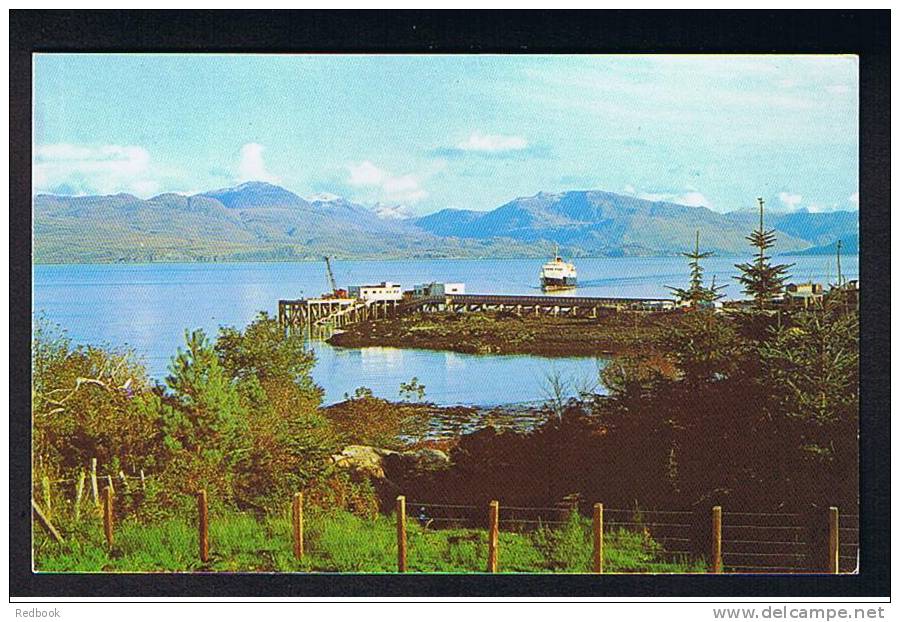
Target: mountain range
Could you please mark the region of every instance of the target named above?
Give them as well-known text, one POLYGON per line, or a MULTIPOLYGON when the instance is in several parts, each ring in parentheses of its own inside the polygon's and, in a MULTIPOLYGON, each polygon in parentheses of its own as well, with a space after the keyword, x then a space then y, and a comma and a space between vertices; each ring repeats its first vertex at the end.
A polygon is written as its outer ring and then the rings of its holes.
MULTIPOLYGON (((670 255, 692 248, 695 232, 700 230, 701 248, 721 254, 746 254, 750 250, 745 237, 759 222, 755 211, 720 213, 704 208, 654 201, 602 191, 575 191, 539 194, 516 199, 488 212, 448 209, 418 218, 407 218, 403 206, 364 206, 330 194, 304 198, 276 185, 250 181, 241 185, 187 196, 168 192, 145 200, 129 194, 98 196, 71 196, 38 194, 33 203, 34 261, 38 263, 153 261, 299 260, 320 258, 324 254, 342 258, 406 258, 547 256, 558 243, 561 253, 570 256, 670 255)), ((766 224, 777 231, 776 253, 823 252, 841 238, 846 252, 858 246, 858 216, 857 212, 773 213, 766 215, 766 224)))

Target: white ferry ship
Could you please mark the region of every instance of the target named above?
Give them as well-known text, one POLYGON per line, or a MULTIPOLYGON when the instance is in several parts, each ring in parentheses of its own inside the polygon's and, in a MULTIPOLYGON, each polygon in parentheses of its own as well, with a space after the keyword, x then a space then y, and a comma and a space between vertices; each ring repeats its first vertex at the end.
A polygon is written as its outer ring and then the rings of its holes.
POLYGON ((544 264, 541 269, 540 274, 540 281, 542 290, 547 291, 570 289, 576 288, 577 282, 577 272, 574 264, 564 261, 559 255, 557 247, 554 259, 544 264))

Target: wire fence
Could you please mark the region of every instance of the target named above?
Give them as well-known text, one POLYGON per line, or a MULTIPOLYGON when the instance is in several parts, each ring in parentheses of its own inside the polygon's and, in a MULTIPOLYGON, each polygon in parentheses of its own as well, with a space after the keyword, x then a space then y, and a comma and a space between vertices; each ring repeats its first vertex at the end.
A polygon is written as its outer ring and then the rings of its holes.
POLYGON ((860 547, 860 524, 859 515, 849 514, 841 515, 841 520, 839 528, 839 567, 842 572, 857 572, 859 567, 860 547))
MULTIPOLYGON (((820 510, 785 512, 760 512, 726 511, 722 513, 717 545, 711 530, 709 508, 681 510, 603 507, 602 529, 604 534, 627 533, 642 536, 648 554, 670 561, 685 559, 698 560, 710 566, 717 546, 723 573, 821 573, 831 566, 828 559, 830 533, 827 513, 820 510)), ((498 525, 500 532, 525 533, 537 530, 559 530, 571 524, 572 517, 581 515, 577 504, 562 503, 555 506, 531 506, 501 505, 498 525)), ((425 529, 484 529, 488 527, 487 506, 414 501, 409 503, 410 517, 425 529)), ((841 514, 838 529, 834 532, 838 545, 837 567, 841 573, 857 572, 859 549, 859 518, 857 514, 841 514)))
POLYGON ((804 516, 798 513, 724 512, 723 517, 722 557, 725 568, 733 571, 748 572, 801 572, 810 571, 816 566, 810 554, 811 545, 807 525, 797 523, 804 520, 804 516))
POLYGON ((407 519, 409 526, 405 559, 410 571, 421 572, 439 571, 460 572, 483 572, 488 554, 488 518, 487 507, 471 504, 455 504, 415 501, 407 502, 407 519))
POLYGON ((724 512, 722 519, 722 557, 726 572, 768 573, 821 573, 823 566, 830 567, 835 563, 839 572, 854 572, 857 568, 858 546, 858 514, 839 514, 839 528, 831 529, 821 509, 802 512, 724 512), (836 560, 829 560, 829 555, 835 555, 836 560), (832 537, 837 545, 831 544, 832 537), (829 551, 833 546, 835 553, 829 551))
MULTIPOLYGON (((778 512, 731 511, 713 508, 679 509, 622 508, 595 506, 593 516, 576 500, 566 500, 554 505, 500 505, 493 511, 487 503, 444 503, 428 500, 404 500, 402 536, 398 522, 397 551, 406 560, 407 553, 414 569, 440 571, 449 563, 451 570, 481 572, 496 565, 497 546, 504 550, 507 569, 558 568, 588 572, 592 554, 595 568, 602 567, 604 538, 608 539, 618 554, 623 548, 639 549, 639 557, 656 565, 689 560, 689 568, 728 573, 788 573, 857 572, 859 563, 860 527, 859 514, 838 514, 836 508, 778 512), (547 552, 551 544, 559 549, 566 533, 570 536, 568 554, 581 560, 570 564, 555 550, 547 552)), ((103 519, 104 530, 112 528, 112 519, 106 520, 107 505, 112 516, 113 498, 123 490, 140 491, 153 476, 145 473, 127 474, 123 472, 102 474, 87 472, 75 478, 35 479, 32 503, 38 523, 52 536, 54 520, 96 508, 103 519)), ((303 539, 302 505, 298 519, 296 506, 288 517, 294 531, 277 537, 301 541, 298 556, 330 553, 318 547, 318 525, 303 539)), ((208 527, 200 517, 201 542, 208 527)), ((258 520, 260 516, 246 512, 248 519, 258 520)))
POLYGON ((120 495, 124 493, 134 502, 140 503, 147 488, 147 482, 154 477, 145 473, 143 469, 136 470, 130 475, 121 470, 103 473, 99 471, 95 460, 90 470, 84 469, 72 477, 50 477, 46 475, 32 478, 32 505, 40 516, 42 522, 61 518, 79 520, 94 508, 101 512, 107 490, 113 495, 120 495))
POLYGON ((695 532, 695 512, 682 510, 663 510, 634 508, 628 509, 604 508, 604 530, 621 530, 640 533, 662 549, 658 552, 667 557, 703 557, 705 552, 697 540, 695 532))

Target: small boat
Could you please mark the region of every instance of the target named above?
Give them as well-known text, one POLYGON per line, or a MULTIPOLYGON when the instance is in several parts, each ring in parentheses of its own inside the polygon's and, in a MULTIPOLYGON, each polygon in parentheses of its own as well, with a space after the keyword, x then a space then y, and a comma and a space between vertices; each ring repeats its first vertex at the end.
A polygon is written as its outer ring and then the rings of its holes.
POLYGON ((564 261, 559 255, 557 246, 554 259, 544 264, 541 269, 540 274, 541 289, 545 291, 549 291, 569 289, 574 289, 577 284, 577 272, 574 264, 564 261))

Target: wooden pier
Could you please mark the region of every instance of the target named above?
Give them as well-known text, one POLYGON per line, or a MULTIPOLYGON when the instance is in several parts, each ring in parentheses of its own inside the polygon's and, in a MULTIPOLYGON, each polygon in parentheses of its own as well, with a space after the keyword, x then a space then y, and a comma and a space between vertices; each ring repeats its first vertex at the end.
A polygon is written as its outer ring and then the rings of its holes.
POLYGON ((422 298, 405 301, 376 301, 351 298, 331 298, 280 300, 278 306, 278 319, 283 327, 312 327, 329 325, 336 328, 365 321, 419 312, 441 312, 448 311, 460 313, 494 311, 504 311, 524 315, 598 318, 603 310, 624 311, 651 311, 672 308, 675 302, 669 299, 601 297, 459 294, 450 294, 443 296, 422 298))
POLYGON ((388 317, 394 314, 397 307, 403 303, 392 301, 372 301, 353 298, 319 298, 315 299, 280 300, 278 307, 278 319, 281 326, 294 327, 305 327, 322 326, 327 324, 337 327, 373 319, 388 317))
POLYGON ((627 310, 660 310, 674 306, 673 300, 661 299, 597 297, 508 295, 454 294, 442 297, 437 300, 433 298, 416 301, 415 310, 430 311, 477 312, 486 311, 502 311, 511 312, 521 315, 540 315, 597 318, 602 310, 622 311, 627 310))

